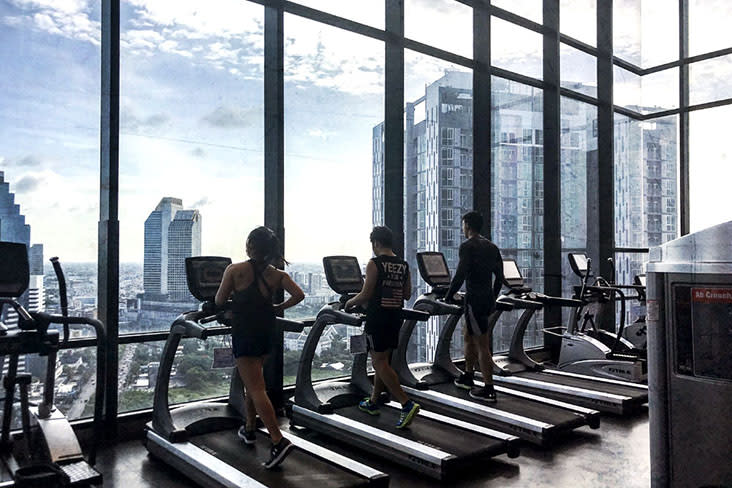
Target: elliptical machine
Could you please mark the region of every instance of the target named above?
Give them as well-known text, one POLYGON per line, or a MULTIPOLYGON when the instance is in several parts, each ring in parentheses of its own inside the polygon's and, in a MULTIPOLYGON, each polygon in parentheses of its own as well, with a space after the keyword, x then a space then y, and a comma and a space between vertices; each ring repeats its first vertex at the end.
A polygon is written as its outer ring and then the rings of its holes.
POLYGON ((0 448, 0 478, 3 486, 31 487, 42 486, 49 488, 57 487, 102 485, 102 476, 94 467, 98 442, 102 437, 106 344, 106 331, 102 322, 87 317, 68 317, 65 279, 58 258, 51 259, 58 279, 62 312, 61 316, 38 312, 29 312, 14 298, 20 296, 27 290, 29 283, 29 267, 27 249, 24 244, 0 242, 0 313, 7 304, 18 316, 18 329, 7 330, 3 325, 0 329, 0 366, 8 356, 8 372, 3 381, 5 392, 0 448), (70 325, 85 325, 95 328, 97 347, 96 389, 92 442, 88 457, 84 457, 81 447, 69 421, 54 405, 54 388, 57 352, 69 341, 70 325), (28 396, 31 374, 18 372, 19 355, 36 354, 47 357, 42 400, 38 405, 31 405, 28 396), (22 436, 10 435, 16 385, 19 389, 22 436), (51 324, 62 324, 64 335, 60 343, 58 330, 48 330, 51 324))
POLYGON ((599 278, 591 285, 587 284, 592 274, 591 259, 581 253, 570 253, 568 257, 573 271, 582 278, 582 285, 575 288, 575 298, 583 301, 583 305, 571 310, 567 329, 563 332, 558 365, 559 369, 571 372, 633 382, 644 382, 647 378, 647 364, 644 353, 634 348, 632 343, 623 338, 625 318, 625 305, 624 294, 621 289, 611 286, 606 280, 599 278), (588 304, 597 303, 606 310, 610 308, 614 309, 616 299, 621 305, 621 315, 619 327, 615 333, 598 328, 596 315, 588 310, 588 304))
MULTIPOLYGON (((623 331, 623 338, 630 342, 636 350, 647 351, 647 328, 645 312, 646 296, 646 274, 634 275, 633 285, 616 284, 614 278, 609 279, 610 286, 624 290, 630 290, 635 291, 636 295, 624 295, 622 300, 631 302, 636 301, 638 305, 643 311, 639 313, 636 319, 633 323, 627 323, 628 318, 624 318, 625 324, 623 331)), ((615 264, 613 258, 607 258, 612 270, 612 276, 615 276, 615 264)))

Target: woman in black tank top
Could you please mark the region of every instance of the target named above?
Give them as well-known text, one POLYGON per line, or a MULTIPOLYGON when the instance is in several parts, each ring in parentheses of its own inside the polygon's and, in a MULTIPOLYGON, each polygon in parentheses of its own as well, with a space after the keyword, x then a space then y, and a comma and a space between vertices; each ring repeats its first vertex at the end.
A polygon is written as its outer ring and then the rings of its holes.
POLYGON ((270 434, 273 444, 270 460, 264 466, 271 469, 282 461, 293 446, 281 434, 273 407, 266 393, 263 371, 263 364, 267 354, 272 350, 276 339, 276 315, 302 301, 304 293, 288 274, 274 267, 285 262, 280 250, 279 240, 271 230, 265 227, 257 227, 247 237, 246 251, 250 260, 229 265, 223 275, 221 284, 216 295, 216 306, 222 306, 231 299, 232 325, 232 349, 238 372, 246 389, 246 424, 240 428, 238 436, 247 444, 255 444, 256 413, 262 420, 270 434), (291 295, 285 302, 272 304, 273 293, 282 288, 291 295))

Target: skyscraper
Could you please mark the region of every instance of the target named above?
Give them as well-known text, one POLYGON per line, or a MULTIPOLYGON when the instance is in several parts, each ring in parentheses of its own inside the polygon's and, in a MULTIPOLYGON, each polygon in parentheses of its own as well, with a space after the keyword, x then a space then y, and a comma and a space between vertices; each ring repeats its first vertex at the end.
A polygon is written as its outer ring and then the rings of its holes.
POLYGON ((149 297, 166 295, 168 291, 168 238, 169 226, 178 211, 183 209, 182 200, 178 198, 164 197, 145 221, 144 238, 144 260, 143 283, 144 291, 149 297))
MULTIPOLYGON (((473 207, 472 92, 470 73, 446 72, 443 77, 426 86, 424 96, 406 104, 404 197, 405 258, 412 268, 415 297, 427 288, 417 275, 416 252, 438 250, 444 253, 451 269, 456 268, 461 240, 461 215, 473 207)), ((544 282, 543 102, 541 89, 495 77, 492 87, 492 216, 491 237, 506 258, 515 259, 528 285, 542 291, 544 282)), ((616 124, 615 173, 616 231, 619 246, 640 247, 658 244, 676 236, 676 174, 676 119, 663 119, 652 124, 632 122, 630 129, 616 124), (633 232, 637 238, 626 244, 622 235, 633 232), (637 241, 648 235, 648 243, 637 241)), ((597 181, 592 179, 597 172, 597 110, 569 99, 562 101, 561 166, 562 203, 561 222, 562 250, 584 250, 593 224, 597 181)), ((383 223, 383 123, 373 128, 373 224, 383 223)), ((416 328, 409 350, 410 361, 432 361, 442 323, 433 319, 416 328)), ((506 312, 494 332, 494 347, 499 350, 507 349, 518 315, 506 312)), ((640 269, 643 260, 637 254, 618 257, 618 269, 621 275, 640 269)), ((542 344, 541 314, 525 334, 528 346, 542 344)), ((566 294, 570 292, 575 277, 567 270, 564 283, 566 294)), ((460 354, 462 338, 456 333, 453 343, 455 353, 460 354)))
POLYGON ((30 275, 44 275, 44 248, 43 244, 33 244, 29 249, 29 257, 30 275))
POLYGON ((167 236, 168 241, 167 288, 170 299, 175 301, 192 300, 187 284, 185 265, 185 258, 200 255, 201 251, 201 216, 198 210, 179 210, 170 224, 167 236))
POLYGON ((20 243, 30 246, 30 225, 25 223, 25 216, 20 213, 20 206, 15 203, 15 194, 10 191, 10 184, 4 180, 4 172, 0 171, 0 241, 20 243))

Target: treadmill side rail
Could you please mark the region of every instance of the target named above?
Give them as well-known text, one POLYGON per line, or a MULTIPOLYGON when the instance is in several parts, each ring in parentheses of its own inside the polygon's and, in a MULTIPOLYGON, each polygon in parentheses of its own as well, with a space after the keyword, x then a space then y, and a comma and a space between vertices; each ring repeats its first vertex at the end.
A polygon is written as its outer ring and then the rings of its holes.
POLYGON ((172 443, 167 441, 148 428, 146 435, 146 445, 149 451, 167 463, 180 471, 189 473, 189 477, 203 486, 219 488, 267 488, 267 487, 212 455, 206 452, 189 442, 172 443), (190 470, 190 466, 195 466, 196 470, 190 470))

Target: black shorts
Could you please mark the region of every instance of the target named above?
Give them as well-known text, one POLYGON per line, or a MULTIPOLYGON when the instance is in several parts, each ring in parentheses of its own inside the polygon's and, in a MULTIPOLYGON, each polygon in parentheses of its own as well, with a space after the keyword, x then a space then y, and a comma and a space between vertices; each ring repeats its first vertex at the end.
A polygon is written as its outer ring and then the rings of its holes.
POLYGON ((488 329, 489 317, 490 313, 486 310, 482 310, 469 303, 465 305, 464 312, 465 322, 464 326, 466 335, 472 335, 477 336, 485 334, 488 329))
POLYGON ((367 324, 365 331, 368 339, 369 349, 378 352, 384 352, 388 350, 396 349, 398 345, 400 328, 400 323, 394 324, 396 323, 376 322, 378 323, 367 324))
POLYGON ((234 358, 245 357, 260 357, 269 354, 274 348, 274 334, 254 334, 232 333, 232 352, 234 358))

